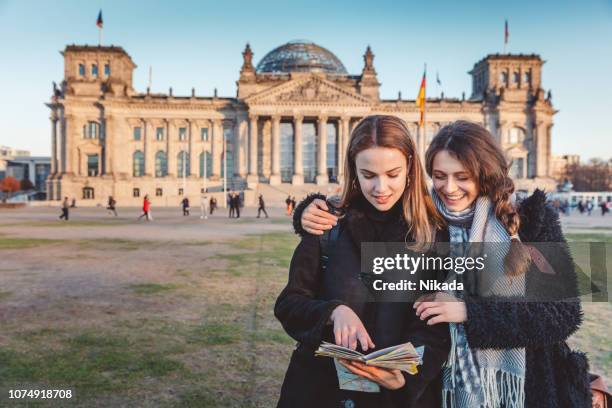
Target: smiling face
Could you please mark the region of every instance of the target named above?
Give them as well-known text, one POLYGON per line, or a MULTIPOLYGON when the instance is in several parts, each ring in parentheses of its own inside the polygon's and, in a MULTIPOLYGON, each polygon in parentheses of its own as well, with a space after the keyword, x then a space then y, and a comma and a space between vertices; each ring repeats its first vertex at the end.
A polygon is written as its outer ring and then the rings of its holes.
POLYGON ((479 193, 479 189, 477 183, 464 166, 446 150, 441 150, 435 156, 433 160, 432 171, 432 176, 434 188, 444 203, 447 209, 451 211, 461 211, 469 207, 476 199, 479 193))
POLYGON ((380 147, 374 147, 363 150, 355 156, 356 172, 361 191, 365 198, 379 211, 386 211, 392 208, 395 204, 402 196, 406 187, 408 164, 406 158, 400 150, 392 148, 380 147))

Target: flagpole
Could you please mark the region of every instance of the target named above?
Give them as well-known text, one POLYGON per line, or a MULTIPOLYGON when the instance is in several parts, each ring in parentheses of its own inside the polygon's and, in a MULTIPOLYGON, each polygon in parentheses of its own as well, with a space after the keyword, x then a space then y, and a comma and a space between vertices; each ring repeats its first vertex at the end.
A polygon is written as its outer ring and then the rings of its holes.
MULTIPOLYGON (((424 160, 425 149, 426 137, 427 137, 426 132, 426 126, 427 122, 426 118, 427 100, 426 102, 427 95, 427 91, 426 93, 427 88, 426 81, 425 84, 424 90, 423 107, 423 124, 422 131, 421 144, 419 148, 421 160, 424 160)), ((427 66, 425 62, 424 69, 424 75, 426 79, 427 66)))
POLYGON ((224 208, 227 208, 227 199, 226 194, 227 196, 227 159, 226 142, 226 138, 224 130, 223 132, 223 160, 224 172, 223 183, 224 197, 223 201, 224 205, 224 208))

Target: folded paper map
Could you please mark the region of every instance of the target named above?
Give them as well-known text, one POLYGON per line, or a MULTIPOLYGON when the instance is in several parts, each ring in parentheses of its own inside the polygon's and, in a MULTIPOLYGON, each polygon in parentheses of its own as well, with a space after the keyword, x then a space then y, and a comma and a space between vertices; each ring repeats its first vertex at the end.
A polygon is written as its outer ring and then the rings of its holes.
POLYGON ((390 369, 398 369, 414 376, 418 371, 417 366, 422 364, 422 359, 424 348, 422 347, 415 348, 410 342, 390 347, 366 354, 327 342, 323 342, 315 352, 315 356, 330 357, 334 358, 340 389, 367 392, 379 392, 380 388, 377 384, 367 379, 352 373, 346 368, 337 362, 336 359, 343 359, 362 362, 367 365, 390 369))

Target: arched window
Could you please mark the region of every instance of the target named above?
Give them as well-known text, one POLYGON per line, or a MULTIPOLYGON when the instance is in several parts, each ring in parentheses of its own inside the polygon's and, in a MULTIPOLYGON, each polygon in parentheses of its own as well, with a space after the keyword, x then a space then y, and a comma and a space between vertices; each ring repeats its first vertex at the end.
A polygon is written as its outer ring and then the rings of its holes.
POLYGON ((91 74, 93 77, 97 77, 98 75, 98 68, 97 64, 92 64, 91 69, 91 74))
POLYGON ((84 187, 82 190, 82 198, 85 199, 93 199, 95 198, 94 189, 95 188, 89 187, 84 187))
POLYGON ((508 73, 504 71, 505 72, 501 72, 500 76, 501 86, 507 87, 508 85, 508 73))
POLYGON ((513 84, 517 85, 518 86, 520 82, 520 74, 518 71, 513 73, 513 84))
POLYGON ((177 157, 177 171, 178 177, 185 177, 189 175, 190 171, 189 166, 190 168, 189 156, 187 152, 183 151, 179 152, 179 153, 177 157))
POLYGON ((212 173, 212 156, 210 152, 207 151, 200 154, 200 168, 199 173, 201 178, 206 176, 206 178, 210 177, 212 173), (206 170, 206 175, 204 172, 205 168, 206 170))
POLYGON ((515 144, 522 143, 525 139, 525 133, 523 129, 517 127, 509 128, 507 142, 510 144, 515 144))
POLYGON ((144 174, 145 164, 145 160, 144 155, 142 151, 136 151, 133 155, 133 176, 136 177, 142 177, 144 174))
POLYGON ((100 126, 97 122, 91 121, 90 121, 85 125, 83 127, 83 138, 88 139, 98 139, 99 137, 99 132, 100 126))
POLYGON ((155 176, 158 177, 163 177, 167 176, 167 156, 165 152, 163 151, 159 151, 156 153, 155 160, 155 176))

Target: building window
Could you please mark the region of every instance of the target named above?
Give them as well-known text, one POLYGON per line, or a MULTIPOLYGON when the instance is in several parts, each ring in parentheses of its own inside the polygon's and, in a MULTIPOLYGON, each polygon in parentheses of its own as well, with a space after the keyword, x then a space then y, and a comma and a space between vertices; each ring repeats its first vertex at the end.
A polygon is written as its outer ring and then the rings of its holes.
POLYGON ((133 138, 135 141, 139 141, 141 140, 141 136, 142 128, 140 127, 134 127, 133 132, 133 138))
POLYGON ((281 180, 284 182, 291 182, 294 169, 294 129, 292 123, 280 123, 280 164, 281 180))
POLYGON ((227 168, 228 177, 232 177, 234 173, 233 168, 234 163, 233 160, 233 153, 234 149, 233 142, 233 128, 224 128, 223 131, 224 137, 226 141, 226 149, 225 153, 222 158, 221 163, 221 177, 225 177, 225 168, 227 168), (225 162, 227 157, 227 163, 225 162))
POLYGON ((200 162, 199 173, 200 177, 205 178, 203 177, 207 178, 211 176, 212 172, 212 156, 210 152, 204 152, 200 154, 199 164, 200 162))
POLYGON ((91 69, 91 74, 93 77, 97 77, 98 75, 98 68, 97 64, 92 64, 91 69))
POLYGON ((178 191, 178 195, 181 196, 185 193, 184 192, 183 188, 179 188, 178 191))
POLYGON ((524 73, 524 82, 526 86, 531 87, 531 70, 530 70, 524 73))
POLYGON ((179 128, 179 141, 184 141, 186 140, 186 136, 187 132, 185 131, 188 130, 184 127, 180 127, 182 128, 179 128))
POLYGON ((337 136, 338 136, 336 124, 334 123, 327 123, 327 155, 326 159, 327 171, 328 178, 331 183, 337 181, 337 136))
POLYGON ((506 87, 508 86, 508 73, 504 71, 505 72, 501 72, 500 76, 501 86, 506 87))
POLYGON ((514 128, 509 129, 507 142, 510 144, 515 144, 522 143, 525 139, 525 133, 523 129, 516 127, 512 127, 514 128))
POLYGON ((108 63, 104 65, 104 75, 106 76, 110 76, 110 63, 109 65, 108 63))
POLYGON ((159 141, 163 141, 164 139, 164 128, 162 127, 157 127, 156 130, 156 139, 159 141))
POLYGON ((133 188, 133 197, 138 198, 136 197, 140 197, 140 189, 138 188, 133 188))
POLYGON ((94 154, 90 155, 87 155, 87 175, 90 177, 98 176, 99 170, 99 158, 98 154, 94 154))
POLYGON ((83 127, 83 138, 88 139, 98 139, 99 137, 99 132, 100 126, 97 122, 91 121, 90 121, 85 125, 83 127))
POLYGON ((161 197, 163 196, 163 192, 162 188, 156 188, 156 190, 155 194, 157 197, 161 197))
POLYGON ((314 123, 303 123, 302 127, 303 159, 303 171, 304 181, 310 183, 315 181, 317 170, 317 143, 318 139, 316 135, 316 128, 314 123))
POLYGON ((142 151, 136 151, 133 155, 133 176, 136 177, 140 177, 144 175, 145 164, 145 160, 144 155, 142 151))
POLYGON ((524 159, 522 158, 514 158, 511 164, 510 171, 510 177, 514 179, 522 179, 524 176, 523 168, 524 164, 524 159))
POLYGON ((185 177, 189 175, 190 173, 190 169, 189 156, 187 152, 183 151, 180 151, 177 157, 177 171, 178 177, 185 177))
POLYGON ((85 65, 81 63, 78 66, 78 70, 79 76, 85 76, 86 72, 85 71, 85 65))
POLYGON ((162 151, 158 151, 156 154, 155 159, 155 176, 158 177, 163 177, 167 176, 167 157, 166 153, 162 151))
POLYGON ((201 128, 201 141, 208 142, 208 128, 201 128))
POLYGON ((520 82, 520 73, 518 72, 514 72, 513 75, 513 84, 517 85, 518 86, 520 82))
POLYGON ((82 190, 82 198, 85 199, 93 199, 95 198, 94 189, 95 188, 89 187, 84 187, 82 190))

